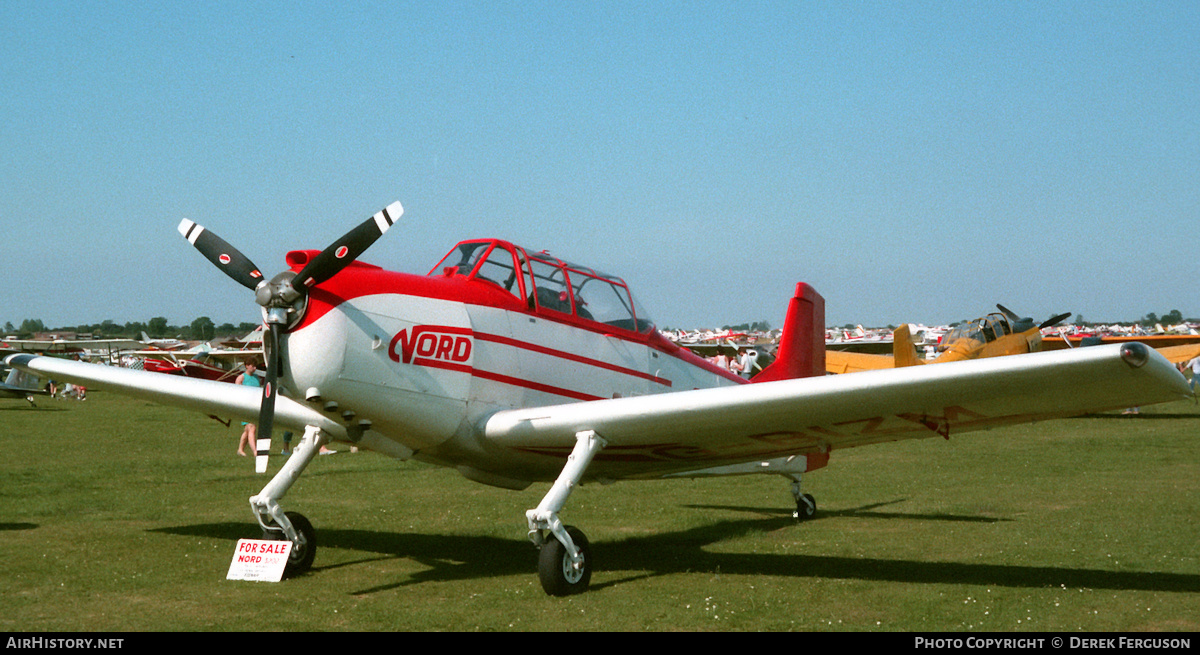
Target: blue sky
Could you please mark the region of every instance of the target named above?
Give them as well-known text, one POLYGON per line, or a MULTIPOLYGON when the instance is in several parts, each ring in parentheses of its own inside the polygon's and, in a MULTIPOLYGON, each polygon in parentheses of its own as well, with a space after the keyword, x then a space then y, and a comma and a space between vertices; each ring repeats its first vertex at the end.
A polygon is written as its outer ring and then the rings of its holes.
POLYGON ((0 322, 37 318, 52 326, 165 317, 179 325, 205 314, 218 323, 259 320, 251 295, 205 262, 174 229, 187 216, 232 242, 269 274, 282 270, 288 249, 320 248, 395 199, 406 206, 404 220, 361 258, 389 268, 424 273, 458 240, 494 235, 624 276, 661 326, 700 327, 765 319, 778 327, 795 282, 808 281, 826 297, 829 324, 943 323, 982 315, 998 302, 1037 319, 1068 310, 1092 320, 1132 319, 1175 309, 1200 318, 1200 4, 1193 2, 351 2, 347 3, 5 1, 0 4, 0 219, 4 245, 0 322))

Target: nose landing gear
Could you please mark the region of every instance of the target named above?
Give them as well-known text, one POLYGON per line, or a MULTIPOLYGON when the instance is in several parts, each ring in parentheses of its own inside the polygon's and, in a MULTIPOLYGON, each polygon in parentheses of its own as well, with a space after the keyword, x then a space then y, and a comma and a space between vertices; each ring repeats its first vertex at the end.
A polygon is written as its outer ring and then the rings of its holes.
POLYGON ((278 502, 286 493, 305 468, 315 457, 327 438, 318 427, 310 425, 292 455, 284 466, 259 494, 250 499, 251 508, 263 530, 263 540, 291 540, 292 546, 284 572, 285 579, 301 575, 310 569, 315 558, 317 543, 315 531, 307 517, 295 512, 284 512, 278 502))
POLYGON ((546 593, 553 596, 562 596, 581 593, 589 587, 592 570, 591 552, 587 537, 575 527, 563 525, 558 516, 570 493, 580 482, 584 473, 596 454, 608 444, 592 430, 576 433, 577 442, 561 473, 538 507, 526 513, 531 541, 541 549, 539 557, 539 578, 546 593), (550 531, 551 537, 547 538, 544 531, 550 531))

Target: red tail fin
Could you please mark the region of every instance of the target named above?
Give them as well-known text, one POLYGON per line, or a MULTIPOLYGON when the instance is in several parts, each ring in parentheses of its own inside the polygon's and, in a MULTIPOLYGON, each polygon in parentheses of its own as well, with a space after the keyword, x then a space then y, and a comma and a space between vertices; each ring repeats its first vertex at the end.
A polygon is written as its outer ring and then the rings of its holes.
POLYGON ((825 375, 825 303, 823 297, 812 287, 805 283, 798 283, 794 297, 790 301, 775 361, 754 378, 753 382, 762 382, 825 375))

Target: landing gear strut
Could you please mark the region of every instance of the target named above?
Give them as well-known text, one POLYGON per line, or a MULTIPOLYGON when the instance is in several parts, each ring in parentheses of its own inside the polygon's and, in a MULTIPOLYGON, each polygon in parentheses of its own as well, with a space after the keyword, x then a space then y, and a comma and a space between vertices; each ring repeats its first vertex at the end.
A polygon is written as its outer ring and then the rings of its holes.
POLYGON ((801 475, 797 473, 787 475, 792 481, 791 490, 796 503, 796 509, 792 516, 798 521, 803 521, 812 518, 816 513, 816 503, 814 497, 810 494, 802 493, 801 488, 801 475))
POLYGON ((309 425, 296 449, 283 467, 259 494, 250 499, 251 508, 263 531, 263 540, 289 540, 293 543, 283 577, 297 576, 309 571, 314 560, 317 544, 315 531, 310 523, 303 515, 293 512, 284 512, 278 503, 328 439, 317 427, 309 425))
POLYGON ((571 492, 578 484, 595 455, 608 444, 592 430, 576 433, 577 442, 561 473, 538 507, 526 513, 530 540, 542 550, 539 557, 539 578, 546 593, 557 597, 580 593, 589 587, 592 569, 590 546, 583 532, 574 527, 563 526, 558 516, 571 492), (546 539, 545 531, 549 531, 553 539, 546 539))

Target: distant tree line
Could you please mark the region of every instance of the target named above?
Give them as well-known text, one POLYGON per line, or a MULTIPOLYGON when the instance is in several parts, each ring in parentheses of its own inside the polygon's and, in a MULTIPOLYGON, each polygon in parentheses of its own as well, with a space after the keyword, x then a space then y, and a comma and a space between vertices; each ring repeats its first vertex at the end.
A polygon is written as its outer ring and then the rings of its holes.
POLYGON ((764 320, 734 325, 724 325, 719 329, 737 331, 750 331, 765 332, 770 331, 771 328, 769 322, 765 320, 764 320))
MULTIPOLYGON (((1164 326, 1177 325, 1186 322, 1192 323, 1200 322, 1200 318, 1185 318, 1179 309, 1172 309, 1171 311, 1161 316, 1156 315, 1153 311, 1132 322, 1147 327, 1152 327, 1159 323, 1164 326)), ((1118 324, 1126 323, 1126 321, 1086 321, 1082 315, 1078 315, 1073 322, 1078 325, 1084 325, 1088 326, 1118 324)))
POLYGON ((119 324, 112 320, 105 320, 100 323, 69 326, 48 327, 39 319, 25 319, 16 327, 10 320, 4 324, 4 336, 14 336, 18 338, 29 338, 38 333, 72 332, 78 335, 89 335, 93 338, 141 338, 143 331, 151 338, 175 338, 183 340, 197 340, 208 341, 216 338, 241 337, 257 328, 260 324, 248 322, 215 324, 208 316, 200 316, 187 325, 170 325, 166 317, 154 317, 145 322, 136 321, 119 324))

